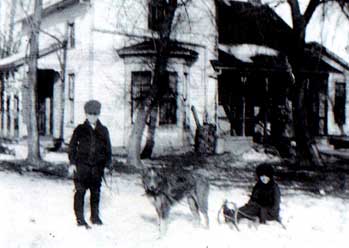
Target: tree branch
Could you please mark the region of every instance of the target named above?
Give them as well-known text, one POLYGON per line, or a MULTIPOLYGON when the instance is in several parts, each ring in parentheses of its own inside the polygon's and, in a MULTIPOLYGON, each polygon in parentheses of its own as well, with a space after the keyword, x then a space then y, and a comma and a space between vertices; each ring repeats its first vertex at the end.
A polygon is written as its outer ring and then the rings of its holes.
POLYGON ((307 23, 308 24, 316 9, 321 3, 321 1, 319 0, 310 0, 310 1, 305 11, 303 16, 304 20, 305 27, 306 25, 307 27, 307 23))
POLYGON ((346 17, 349 21, 349 2, 346 0, 337 0, 337 1, 340 6, 342 10, 342 12, 346 17))

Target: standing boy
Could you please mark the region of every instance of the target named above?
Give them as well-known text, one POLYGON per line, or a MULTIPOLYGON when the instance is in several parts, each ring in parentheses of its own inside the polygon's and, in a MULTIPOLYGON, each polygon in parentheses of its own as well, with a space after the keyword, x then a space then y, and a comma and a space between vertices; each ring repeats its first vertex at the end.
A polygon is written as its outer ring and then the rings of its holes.
POLYGON ((84 217, 84 199, 87 188, 90 190, 90 202, 91 212, 90 219, 92 224, 103 225, 101 218, 100 220, 99 212, 100 190, 102 178, 104 174, 104 167, 111 165, 111 144, 108 129, 102 125, 98 118, 99 118, 101 107, 101 103, 95 100, 89 100, 84 106, 86 117, 86 119, 84 123, 77 126, 74 131, 69 146, 69 154, 70 166, 69 170, 74 174, 74 183, 76 191, 74 197, 74 210, 78 226, 85 226, 86 228, 90 228, 84 217))

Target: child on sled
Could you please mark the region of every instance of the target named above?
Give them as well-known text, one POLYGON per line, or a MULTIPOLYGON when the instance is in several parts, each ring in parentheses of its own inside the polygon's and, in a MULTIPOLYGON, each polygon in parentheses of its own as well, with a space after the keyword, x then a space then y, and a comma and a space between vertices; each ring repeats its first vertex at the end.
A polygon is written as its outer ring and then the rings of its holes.
POLYGON ((260 223, 265 224, 266 221, 275 220, 281 223, 279 214, 280 208, 280 190, 278 184, 275 182, 273 177, 274 173, 273 167, 270 164, 264 163, 259 165, 256 169, 257 183, 254 185, 251 196, 248 202, 243 206, 239 208, 230 205, 228 201, 225 201, 222 207, 223 211, 224 218, 226 223, 233 223, 236 227, 240 219, 245 218, 254 221, 259 220, 260 223))

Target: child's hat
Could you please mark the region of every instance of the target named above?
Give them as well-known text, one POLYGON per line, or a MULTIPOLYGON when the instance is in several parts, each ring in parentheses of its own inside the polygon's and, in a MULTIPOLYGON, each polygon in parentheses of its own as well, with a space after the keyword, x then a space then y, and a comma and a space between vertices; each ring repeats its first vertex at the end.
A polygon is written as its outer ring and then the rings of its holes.
POLYGON ((256 173, 258 177, 263 176, 261 175, 269 176, 267 177, 272 178, 274 174, 274 170, 272 166, 273 165, 271 165, 267 163, 263 163, 259 165, 258 165, 256 169, 256 173))

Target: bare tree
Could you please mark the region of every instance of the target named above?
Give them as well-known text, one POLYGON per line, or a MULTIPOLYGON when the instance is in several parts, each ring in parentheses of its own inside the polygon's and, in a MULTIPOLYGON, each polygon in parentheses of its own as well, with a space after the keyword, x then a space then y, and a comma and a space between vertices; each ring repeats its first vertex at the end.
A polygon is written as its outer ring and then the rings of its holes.
MULTIPOLYGON (((15 40, 14 33, 15 19, 17 11, 17 0, 13 0, 10 7, 9 20, 8 26, 3 30, 0 30, 0 58, 3 58, 11 55, 17 52, 18 49, 20 44, 20 40, 16 39, 15 40)), ((2 13, 5 14, 4 10, 2 13)), ((0 7, 1 9, 1 4, 0 7)))
POLYGON ((164 92, 167 90, 165 85, 161 82, 165 78, 165 74, 167 69, 169 55, 171 51, 171 35, 174 30, 175 22, 174 23, 176 11, 180 8, 185 8, 186 6, 192 0, 162 0, 160 1, 155 1, 163 11, 162 19, 157 28, 156 34, 153 40, 155 49, 155 60, 153 68, 152 80, 152 85, 148 95, 138 107, 134 124, 132 129, 128 151, 128 163, 132 164, 138 167, 142 166, 140 160, 142 154, 142 158, 149 158, 152 153, 154 145, 154 138, 157 120, 158 110, 158 105, 164 92), (146 144, 142 153, 141 151, 141 144, 142 138, 148 118, 149 118, 149 125, 146 144))
POLYGON ((31 21, 31 25, 29 43, 28 70, 28 109, 27 114, 28 146, 28 154, 27 159, 31 164, 35 164, 41 160, 39 138, 38 126, 37 115, 37 73, 39 50, 39 35, 42 16, 42 10, 43 0, 35 0, 34 11, 31 21))
MULTIPOLYGON (((293 26, 292 28, 294 41, 293 42, 296 53, 289 56, 293 77, 295 87, 294 112, 294 122, 297 145, 297 153, 300 159, 300 163, 304 165, 323 165, 316 146, 315 141, 309 132, 309 121, 305 106, 306 79, 301 71, 304 66, 303 61, 305 50, 305 38, 306 30, 311 19, 314 14, 316 9, 327 2, 326 0, 310 0, 306 10, 302 14, 300 7, 300 0, 287 0, 291 10, 292 22, 293 26)), ((340 4, 344 12, 347 11, 349 6, 347 1, 341 0, 333 0, 340 4)))

